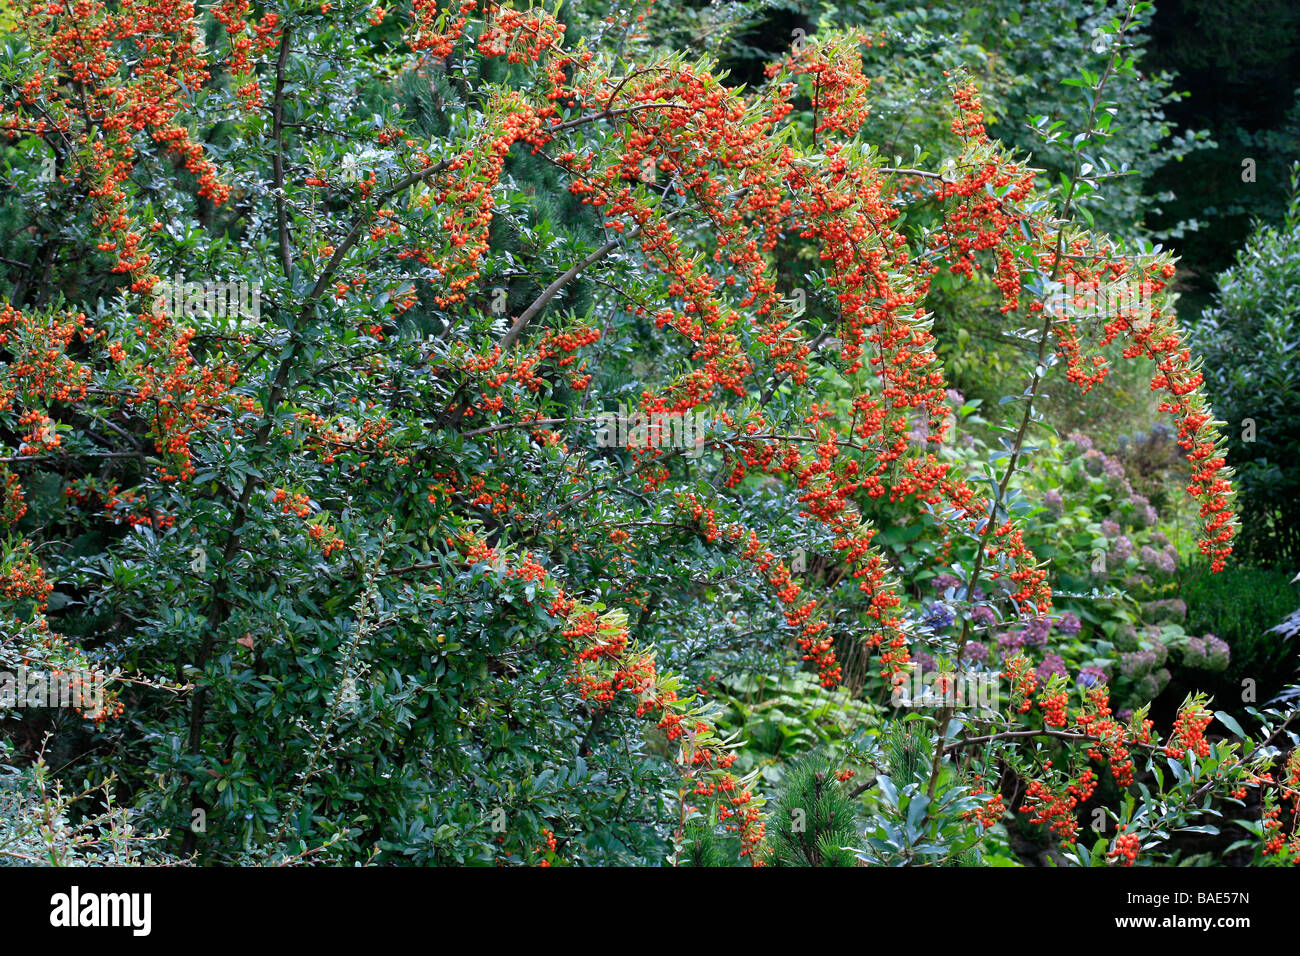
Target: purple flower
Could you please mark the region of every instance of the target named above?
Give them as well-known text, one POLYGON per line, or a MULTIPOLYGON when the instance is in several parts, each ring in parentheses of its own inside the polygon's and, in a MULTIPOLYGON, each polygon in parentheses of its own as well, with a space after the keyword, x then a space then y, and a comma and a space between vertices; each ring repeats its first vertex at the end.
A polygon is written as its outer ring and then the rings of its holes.
POLYGON ((1024 644, 1024 637, 1023 632, 1003 632, 997 635, 998 647, 1003 656, 1009 656, 1021 648, 1024 644))
POLYGON ((1132 556, 1134 551, 1132 541, 1126 536, 1121 534, 1114 539, 1110 550, 1107 556, 1108 567, 1115 568, 1121 566, 1132 556))
POLYGON ((1152 578, 1148 575, 1140 573, 1134 573, 1125 578, 1124 582, 1124 586, 1129 592, 1148 590, 1153 586, 1152 578))
POLYGON ((913 660, 922 674, 933 673, 936 669, 936 661, 932 656, 923 651, 919 651, 913 656, 913 660))
POLYGON ((954 620, 954 615, 951 609, 942 603, 935 603, 926 611, 921 620, 922 625, 932 632, 937 633, 951 626, 954 620))
POLYGON ((1187 602, 1178 597, 1168 597, 1160 601, 1149 601, 1141 607, 1144 618, 1153 622, 1161 622, 1161 620, 1181 620, 1187 617, 1187 602))
POLYGON ((1056 654, 1047 654, 1036 670, 1036 674, 1041 682, 1045 683, 1054 676, 1068 676, 1068 672, 1063 658, 1056 654))
POLYGON ((1123 624, 1116 631, 1114 637, 1114 643, 1117 649, 1121 651, 1132 651, 1138 648, 1139 642, 1136 630, 1131 624, 1123 624))
POLYGON ((1139 494, 1135 494, 1132 498, 1132 502, 1138 514, 1139 522, 1143 525, 1149 527, 1155 525, 1158 520, 1158 516, 1155 510, 1151 505, 1148 498, 1139 494))
POLYGON ((1077 635, 1082 629, 1082 624, 1080 618, 1072 612, 1067 611, 1061 616, 1056 625, 1057 632, 1066 637, 1072 637, 1077 635))
POLYGON ((972 623, 978 627, 992 627, 996 622, 996 615, 992 607, 985 605, 978 605, 972 610, 971 615, 972 623))
POLYGON ((1138 678, 1148 673, 1157 666, 1158 662, 1156 653, 1148 648, 1127 653, 1121 656, 1119 664, 1120 671, 1125 677, 1138 678))
POLYGON ((942 574, 935 577, 932 582, 933 587, 940 593, 944 593, 951 588, 954 589, 961 587, 962 583, 956 576, 949 574, 942 574))
POLYGON ((1230 649, 1228 643, 1212 634, 1206 634, 1204 637, 1208 669, 1215 671, 1221 671, 1227 668, 1230 661, 1230 649))
POLYGON ((1056 515, 1059 516, 1063 513, 1064 507, 1063 499, 1060 493, 1054 489, 1050 489, 1044 493, 1043 500, 1045 506, 1056 515))
POLYGON ((1166 550, 1158 550, 1148 545, 1144 545, 1140 552, 1142 561, 1148 568, 1168 574, 1172 574, 1176 568, 1176 559, 1171 557, 1166 550))
POLYGON ((1171 673, 1166 669, 1162 668, 1142 677, 1137 683, 1136 691, 1139 697, 1149 701, 1158 697, 1168 684, 1171 678, 1171 673))
POLYGON ((1185 602, 1180 599, 1172 598, 1148 602, 1141 607, 1145 619, 1152 622, 1160 622, 1168 620, 1181 620, 1186 617, 1187 609, 1185 602))
POLYGON ((1164 666, 1168 657, 1168 646, 1163 643, 1160 639, 1160 629, 1156 627, 1147 627, 1147 633, 1150 647, 1156 658, 1156 666, 1164 666))
POLYGON ((1080 686, 1087 688, 1092 688, 1100 684, 1107 683, 1108 677, 1104 668, 1095 666, 1088 666, 1081 669, 1078 676, 1077 680, 1080 686))
POLYGON ((1187 667, 1218 672, 1226 669, 1230 660, 1229 648, 1226 642, 1212 634, 1207 634, 1200 638, 1189 636, 1183 648, 1183 664, 1187 667))
POLYGON ((1121 530, 1117 522, 1108 518, 1101 523, 1101 531, 1106 538, 1113 540, 1120 536, 1121 530))
POLYGON ((966 643, 965 655, 965 659, 972 663, 982 663, 988 660, 990 654, 989 650, 984 644, 974 641, 970 641, 966 643))
POLYGON ((1051 625, 1050 620, 1044 617, 1037 617, 1026 626, 1024 638, 1026 646, 1045 646, 1048 642, 1051 625))

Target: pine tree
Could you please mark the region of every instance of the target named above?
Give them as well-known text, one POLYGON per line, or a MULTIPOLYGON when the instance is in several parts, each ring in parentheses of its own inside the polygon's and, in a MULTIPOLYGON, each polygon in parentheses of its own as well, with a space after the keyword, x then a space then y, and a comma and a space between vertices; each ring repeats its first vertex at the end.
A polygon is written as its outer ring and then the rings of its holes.
POLYGON ((854 805, 835 775, 835 768, 824 755, 812 755, 797 763, 787 775, 785 789, 770 818, 768 834, 771 848, 770 864, 778 866, 817 866, 836 867, 857 865, 855 850, 859 840, 857 817, 854 805))

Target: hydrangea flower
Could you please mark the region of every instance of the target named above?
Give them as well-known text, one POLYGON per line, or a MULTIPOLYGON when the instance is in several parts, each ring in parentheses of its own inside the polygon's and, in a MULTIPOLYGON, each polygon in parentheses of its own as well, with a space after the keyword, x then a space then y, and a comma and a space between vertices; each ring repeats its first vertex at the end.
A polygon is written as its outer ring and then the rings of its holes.
POLYGON ((1046 617, 1037 617, 1025 627, 1024 639, 1026 646, 1045 646, 1048 642, 1052 622, 1046 617))
POLYGON ((1147 620, 1157 622, 1169 620, 1178 621, 1185 619, 1187 612, 1186 602, 1176 598, 1158 600, 1145 603, 1142 607, 1143 615, 1147 620))
POLYGON ((1162 550, 1168 557, 1170 564, 1173 568, 1177 568, 1179 556, 1176 547, 1170 543, 1166 543, 1163 547, 1162 550))
POLYGON ((1138 636, 1135 628, 1130 624, 1123 624, 1115 633, 1113 641, 1117 649, 1121 651, 1131 651, 1136 650, 1139 644, 1138 636))
POLYGON ((1120 535, 1114 539, 1107 557, 1108 567, 1117 567, 1123 565, 1134 552, 1132 541, 1125 535, 1120 535))
POLYGON ((1023 632, 1002 632, 997 637, 998 646, 1001 653, 1005 656, 1012 654, 1024 646, 1024 637, 1023 632))
POLYGON ((1226 669, 1230 659, 1229 647, 1226 642, 1212 634, 1207 634, 1202 637, 1189 637, 1183 649, 1183 664, 1188 667, 1218 672, 1226 669))
POLYGON ((1156 656, 1158 666, 1164 665, 1168 657, 1168 647, 1160 640, 1160 628, 1152 626, 1145 629, 1149 645, 1152 651, 1156 656))
POLYGON ((1069 637, 1074 637, 1082 630, 1082 623, 1079 617, 1072 612, 1066 611, 1056 623, 1056 629, 1062 636, 1069 637))
POLYGON ((1154 586, 1154 582, 1150 575, 1144 574, 1139 572, 1135 572, 1124 579, 1124 588, 1130 592, 1138 592, 1148 590, 1154 586))
POLYGON ((937 633, 951 626, 955 617, 953 611, 946 605, 942 603, 935 603, 927 609, 921 620, 921 625, 933 633, 937 633))
POLYGON ((1041 683, 1045 683, 1053 676, 1067 676, 1068 672, 1063 658, 1053 653, 1045 656, 1043 661, 1035 671, 1041 683))
POLYGON ((1156 654, 1153 650, 1144 648, 1140 650, 1129 652, 1122 655, 1119 663, 1120 671, 1125 677, 1136 678, 1148 673, 1158 665, 1158 659, 1156 654))
POLYGON ((1145 545, 1142 549, 1142 559, 1147 566, 1166 574, 1172 574, 1177 568, 1176 553, 1171 554, 1169 549, 1157 550, 1145 545))
POLYGON ((1206 653, 1208 668, 1213 671, 1221 671, 1227 668, 1230 661, 1230 649, 1227 642, 1212 634, 1207 634, 1203 637, 1206 644, 1206 653))
POLYGON ((1104 668, 1097 666, 1087 666, 1080 670, 1077 680, 1080 686, 1087 688, 1091 688, 1108 682, 1108 676, 1104 668))
POLYGON ((1132 502, 1138 514, 1139 522, 1144 526, 1149 527, 1154 525, 1158 522, 1158 517, 1157 513, 1150 503, 1148 498, 1142 495, 1137 494, 1132 497, 1132 502))
POLYGON ((962 586, 961 580, 954 575, 945 573, 937 576, 932 580, 932 585, 936 591, 942 594, 951 588, 956 589, 962 586))
POLYGON ((1165 689, 1171 678, 1171 674, 1167 669, 1161 668, 1142 677, 1137 684, 1137 692, 1140 697, 1146 700, 1151 700, 1157 697, 1165 689))

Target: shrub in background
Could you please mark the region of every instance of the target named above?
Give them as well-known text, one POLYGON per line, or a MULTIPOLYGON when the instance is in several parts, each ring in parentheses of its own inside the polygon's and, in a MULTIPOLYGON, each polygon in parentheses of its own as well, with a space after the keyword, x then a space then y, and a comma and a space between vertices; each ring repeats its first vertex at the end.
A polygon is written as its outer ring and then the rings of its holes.
POLYGON ((1242 552, 1257 561, 1293 572, 1300 570, 1300 470, 1294 466, 1300 458, 1300 167, 1292 169, 1292 195, 1281 225, 1258 225, 1230 267, 1218 277, 1219 293, 1213 306, 1204 312, 1192 333, 1203 356, 1206 387, 1214 412, 1225 421, 1229 462, 1236 470, 1236 482, 1244 514, 1242 552))

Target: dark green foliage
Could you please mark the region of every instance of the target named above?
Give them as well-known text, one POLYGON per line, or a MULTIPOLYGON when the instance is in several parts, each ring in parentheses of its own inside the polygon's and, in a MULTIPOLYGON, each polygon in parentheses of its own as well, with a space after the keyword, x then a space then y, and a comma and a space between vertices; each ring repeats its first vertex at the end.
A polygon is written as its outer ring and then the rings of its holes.
POLYGON ((1154 70, 1177 70, 1178 84, 1188 95, 1166 108, 1169 116, 1181 127, 1207 128, 1216 148, 1199 150, 1182 161, 1167 163, 1152 179, 1150 191, 1169 190, 1176 194, 1162 203, 1164 214, 1152 218, 1154 228, 1165 229, 1183 257, 1182 270, 1190 280, 1193 303, 1212 288, 1212 275, 1227 266, 1257 219, 1275 224, 1282 219, 1287 203, 1287 169, 1300 147, 1300 115, 1296 95, 1300 74, 1300 7, 1291 0, 1263 0, 1242 4, 1226 4, 1218 0, 1160 0, 1151 25, 1147 61, 1154 70), (1254 182, 1243 180, 1243 161, 1249 157, 1255 164, 1254 182), (1199 228, 1183 230, 1176 223, 1197 221, 1199 228))
POLYGON ((1261 225, 1238 255, 1235 264, 1219 277, 1220 296, 1194 331, 1202 355, 1208 393, 1215 413, 1227 423, 1229 463, 1237 470, 1238 507, 1243 523, 1238 551, 1258 560, 1294 569, 1300 562, 1300 472, 1294 467, 1300 453, 1300 169, 1292 173, 1293 198, 1281 227, 1261 225))
MULTIPOLYGON (((655 686, 716 715, 758 800, 782 783, 759 856, 778 866, 973 865, 998 856, 1003 827, 977 828, 970 816, 1000 756, 985 771, 936 760, 931 735, 944 721, 892 709, 865 639, 879 631, 830 528, 812 522, 803 484, 755 469, 733 488, 712 459, 672 459, 673 484, 642 487, 629 450, 596 445, 591 418, 693 368, 697 342, 656 328, 656 307, 682 294, 633 241, 546 298, 542 292, 611 236, 603 213, 584 201, 551 151, 512 150, 491 195, 490 251, 462 301, 443 301, 447 200, 389 186, 411 176, 407 137, 432 159, 456 157, 494 122, 498 92, 537 93, 525 65, 477 55, 471 36, 456 57, 393 58, 398 19, 362 26, 363 11, 296 9, 283 67, 282 130, 271 133, 271 111, 242 110, 222 82, 197 90, 186 118, 238 190, 225 208, 195 199, 189 177, 147 141, 127 190, 160 271, 201 281, 256 280, 266 309, 246 344, 209 316, 195 318, 195 362, 234 361, 245 405, 194 440, 194 481, 162 482, 154 471, 152 420, 124 405, 53 403, 67 442, 57 457, 8 455, 23 430, 0 414, 0 449, 21 471, 28 509, 14 533, 38 541, 52 584, 48 625, 102 664, 152 680, 127 686, 120 720, 61 728, 46 752, 53 776, 112 792, 160 837, 158 849, 202 863, 558 864, 730 866, 747 862, 727 821, 695 813, 680 827, 681 767, 700 775, 695 720, 676 738, 650 705, 655 686), (846 688, 829 690, 800 668, 791 621, 750 559, 681 519, 679 488, 707 497, 721 519, 756 529, 804 590, 830 607, 846 688), (618 610, 638 646, 655 648, 656 680, 605 702, 578 683, 554 581, 571 594, 618 610), (505 386, 526 421, 564 426, 560 444, 510 418, 491 426, 464 413, 482 386, 479 364, 525 310, 535 312, 527 337, 600 329, 573 366, 537 362, 537 380, 505 386), (405 222, 403 244, 373 236, 343 274, 330 264, 342 236, 365 235, 379 197, 405 222), (83 491, 92 487, 177 520, 132 523, 83 491), (881 776, 841 782, 840 751, 881 776), (379 192, 360 196, 347 170, 374 174, 379 192), (384 445, 363 442, 360 415, 384 435, 384 445), (534 560, 546 566, 552 586, 524 573, 534 560), (321 552, 311 531, 343 549, 321 552)), ((944 70, 968 70, 983 91, 991 131, 1055 175, 1072 167, 1080 139, 1041 143, 1025 122, 1042 113, 1074 133, 1086 127, 1092 86, 1066 83, 1105 61, 1091 32, 1114 12, 1108 3, 864 4, 687 0, 658 6, 654 28, 616 32, 599 4, 564 4, 570 37, 609 59, 605 87, 715 52, 736 81, 758 83, 764 65, 802 37, 848 24, 891 33, 890 45, 866 47, 875 98, 862 145, 882 148, 881 162, 935 167, 957 151, 944 70), (640 55, 660 43, 683 49, 680 58, 640 55)), ((0 295, 42 316, 63 302, 85 311, 109 340, 136 341, 140 303, 100 247, 85 193, 46 174, 60 146, 19 139, 0 147, 0 295)), ((1064 591, 1084 592, 1100 519, 1132 509, 1045 434, 1006 499, 1064 591), (1079 490, 1062 513, 1025 491, 1079 490)), ((1137 169, 1083 198, 1087 221, 1128 236, 1143 230, 1143 180, 1156 163, 1190 148, 1162 119, 1169 81, 1122 68, 1105 94, 1125 119, 1095 139, 1095 165, 1137 169)), ((994 407, 1029 355, 989 282, 966 283, 941 272, 927 302, 953 383, 994 407)), ((908 582, 903 617, 923 609, 941 562, 969 569, 974 538, 938 543, 936 516, 900 499, 859 501, 908 582)), ((1276 647, 1260 630, 1294 607, 1294 592, 1270 577, 1189 579, 1202 613, 1232 597, 1232 620, 1208 624, 1261 679, 1276 647)), ((1112 377, 1085 410, 1073 385, 1042 395, 1044 415, 1063 432, 1104 405, 1099 433, 1141 427, 1153 400, 1124 373, 1112 377)), ((802 334, 811 342, 844 320, 813 245, 783 241, 772 254, 781 285, 809 293, 802 334)), ((781 433, 809 424, 800 389, 775 381, 704 410, 709 421, 759 405, 781 433)), ((36 713, 5 722, 0 763, 26 763, 21 785, 40 779, 34 753, 47 719, 36 713)), ((976 430, 975 402, 961 411, 969 442, 945 448, 958 474, 985 474, 997 419, 976 430)), ((1166 479, 1168 443, 1144 441, 1125 456, 1154 502, 1166 479)), ((853 383, 827 358, 810 386, 849 423, 853 383)), ((686 252, 709 260, 713 219, 675 218, 686 252)), ((604 157, 624 141, 594 121, 573 142, 579 154, 604 157)), ((1296 274, 1259 268, 1279 288, 1266 313, 1284 330, 1296 274)), ((104 363, 93 395, 133 394, 132 366, 104 363)), ((1095 634, 1129 619, 1081 593, 1073 596, 1095 634)), ((913 240, 941 218, 918 203, 898 226, 913 240)), ((806 90, 794 97, 795 142, 818 117, 806 90)), ((1082 639, 1063 649, 1073 671, 1095 655, 1082 639)), ((693 208, 662 181, 664 214, 693 208)), ((23 801, 20 822, 55 818, 36 802, 23 801)), ((0 620, 0 652, 27 653, 0 620)), ((1286 415, 1285 403, 1261 417, 1261 434, 1286 415)), ((5 66, 0 86, 24 77, 5 66)))
POLYGON ((1267 631, 1300 605, 1300 585, 1289 583, 1293 574, 1230 563, 1222 572, 1212 575, 1204 564, 1192 565, 1181 577, 1179 594, 1188 606, 1187 632, 1193 634, 1212 633, 1229 643, 1231 657, 1229 666, 1212 687, 1204 674, 1197 675, 1196 683, 1208 692, 1220 691, 1216 696, 1224 704, 1236 705, 1240 699, 1241 681, 1249 677, 1257 682, 1258 700, 1265 701, 1282 688, 1294 671, 1299 647, 1267 631))
MULTIPOLYGON (((864 51, 873 83, 873 121, 867 134, 886 159, 908 167, 916 154, 943 157, 956 151, 945 103, 923 92, 949 85, 944 73, 970 76, 978 85, 991 133, 1042 172, 1041 182, 1055 182, 1070 172, 1074 154, 1068 139, 1033 128, 1039 116, 1077 131, 1085 126, 1091 104, 1078 83, 1081 69, 1100 75, 1110 55, 1103 27, 1122 10, 1102 0, 1043 0, 1030 4, 1009 0, 918 4, 909 0, 872 0, 828 9, 822 23, 856 26, 884 39, 864 51)), ((1202 134, 1178 131, 1164 114, 1177 96, 1174 76, 1147 68, 1144 57, 1151 11, 1142 11, 1124 39, 1138 70, 1108 78, 1107 96, 1115 102, 1121 122, 1108 123, 1105 137, 1089 144, 1088 162, 1103 174, 1097 192, 1081 200, 1087 223, 1116 235, 1137 236, 1167 198, 1147 187, 1157 169, 1204 147, 1202 134)), ((966 283, 939 273, 925 304, 934 314, 934 331, 950 384, 968 398, 993 403, 1002 399, 1009 374, 1032 356, 1033 344, 1012 334, 998 311, 1000 300, 991 282, 966 283)), ((1090 434, 1111 433, 1155 419, 1155 406, 1138 365, 1120 360, 1087 404, 1079 401, 1079 389, 1061 376, 1047 382, 1041 405, 1063 433, 1085 427, 1090 434)), ((911 222, 918 228, 923 220, 913 212, 911 222)))
MULTIPOLYGON (((1032 163, 1053 180, 1070 169, 1071 153, 1066 140, 1044 141, 1031 126, 1038 115, 1066 123, 1066 128, 1079 129, 1085 124, 1090 105, 1076 84, 1080 67, 1099 73, 1110 55, 1103 27, 1122 10, 1103 0, 1042 0, 1028 5, 1017 0, 990 0, 976 4, 949 2, 917 4, 909 0, 877 0, 843 6, 833 17, 878 33, 883 26, 891 32, 887 42, 867 53, 873 64, 884 72, 882 128, 896 133, 881 144, 886 155, 907 154, 915 141, 930 149, 949 132, 938 112, 928 116, 902 104, 892 111, 890 99, 913 84, 943 81, 929 71, 938 67, 967 70, 977 79, 990 120, 990 133, 1021 153, 1032 154, 1032 163)), ((1118 104, 1125 121, 1110 130, 1104 143, 1094 144, 1096 166, 1125 172, 1107 180, 1103 196, 1088 203, 1098 226, 1121 234, 1132 234, 1158 200, 1143 188, 1148 178, 1164 163, 1181 159, 1197 146, 1203 134, 1179 133, 1165 117, 1165 106, 1176 99, 1173 75, 1148 69, 1143 60, 1151 11, 1144 11, 1124 40, 1142 72, 1110 78, 1106 94, 1118 104)))
POLYGON ((727 852, 724 839, 718 835, 714 829, 697 823, 687 826, 686 839, 678 862, 679 866, 711 868, 735 866, 735 854, 727 852))
POLYGON ((889 775, 899 789, 911 784, 924 782, 928 777, 931 769, 932 751, 928 737, 918 729, 918 724, 896 724, 891 725, 885 739, 885 751, 889 775))
POLYGON ((803 759, 788 772, 782 796, 773 808, 768 831, 772 866, 815 866, 838 867, 857 865, 857 858, 852 848, 860 841, 855 805, 835 776, 836 768, 824 755, 813 755, 803 759))

